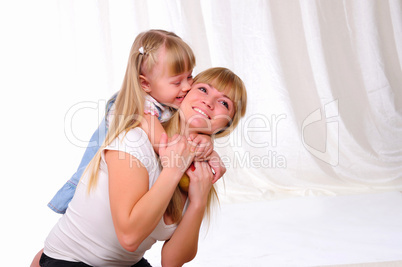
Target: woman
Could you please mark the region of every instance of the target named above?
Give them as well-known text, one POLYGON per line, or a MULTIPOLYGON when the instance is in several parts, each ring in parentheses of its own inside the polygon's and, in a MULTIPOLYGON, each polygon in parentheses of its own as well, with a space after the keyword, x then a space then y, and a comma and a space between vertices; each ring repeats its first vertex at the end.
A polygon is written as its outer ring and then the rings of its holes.
POLYGON ((135 118, 125 113, 121 106, 131 102, 117 100, 116 107, 117 113, 102 147, 78 185, 76 193, 65 214, 49 234, 41 259, 41 266, 108 266, 132 266, 141 261, 143 254, 158 240, 165 241, 162 251, 162 266, 180 266, 194 258, 197 252, 199 229, 206 210, 210 207, 213 189, 213 177, 210 166, 204 162, 194 162, 195 170, 187 170, 194 157, 194 147, 186 140, 191 134, 198 133, 220 136, 227 135, 238 123, 246 108, 246 92, 243 82, 230 70, 223 68, 211 68, 196 76, 191 90, 183 100, 180 109, 164 127, 170 139, 164 133, 161 138, 159 153, 160 162, 147 136, 149 122, 141 118, 135 118), (179 181, 185 171, 191 179, 188 192, 181 191, 178 186, 179 181))

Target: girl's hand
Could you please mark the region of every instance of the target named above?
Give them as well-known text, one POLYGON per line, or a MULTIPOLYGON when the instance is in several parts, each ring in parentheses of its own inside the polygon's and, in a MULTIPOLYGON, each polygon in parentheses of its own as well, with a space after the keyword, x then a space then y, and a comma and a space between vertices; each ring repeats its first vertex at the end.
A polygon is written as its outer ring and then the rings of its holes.
POLYGON ((204 161, 208 160, 210 156, 213 151, 214 146, 211 137, 212 136, 200 134, 192 134, 188 137, 188 141, 192 143, 192 145, 195 145, 196 147, 195 161, 204 161))
POLYGON ((226 168, 217 152, 215 151, 213 151, 208 161, 208 163, 213 170, 213 174, 214 176, 213 180, 213 184, 219 180, 225 173, 226 172, 226 168))
POLYGON ((186 172, 190 179, 190 182, 188 194, 189 199, 193 204, 206 205, 208 195, 212 187, 213 183, 212 183, 214 176, 212 172, 211 168, 207 162, 194 162, 194 168, 189 168, 186 172))
POLYGON ((196 147, 195 144, 188 142, 186 138, 177 134, 170 139, 168 139, 167 135, 164 131, 161 136, 160 142, 159 153, 159 157, 163 168, 171 168, 176 169, 183 173, 185 172, 193 160, 194 159, 196 147))

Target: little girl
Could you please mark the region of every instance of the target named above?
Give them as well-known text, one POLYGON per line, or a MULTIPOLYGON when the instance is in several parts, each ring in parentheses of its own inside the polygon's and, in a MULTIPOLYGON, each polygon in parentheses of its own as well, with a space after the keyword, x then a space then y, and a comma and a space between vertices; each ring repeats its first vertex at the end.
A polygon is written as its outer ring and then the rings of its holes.
MULTIPOLYGON (((193 81, 192 72, 195 65, 195 57, 191 48, 179 37, 174 33, 161 30, 149 30, 138 35, 132 45, 126 72, 121 90, 108 101, 106 113, 112 110, 110 115, 103 119, 100 125, 93 135, 76 172, 56 194, 48 204, 49 208, 58 213, 64 214, 75 192, 77 184, 85 169, 96 153, 103 142, 110 123, 107 117, 114 117, 114 103, 119 97, 123 97, 122 92, 133 87, 140 87, 144 94, 135 96, 137 105, 129 105, 132 103, 126 103, 125 107, 131 109, 132 114, 150 116, 155 116, 158 120, 152 118, 153 126, 149 137, 157 152, 158 141, 154 138, 159 138, 163 130, 161 123, 168 121, 174 112, 172 108, 177 109, 190 88, 193 81)), ((193 136, 193 141, 198 144, 204 143, 197 148, 199 160, 211 155, 213 147, 208 136, 199 136, 193 136)), ((226 170, 215 161, 210 161, 218 179, 226 170)))

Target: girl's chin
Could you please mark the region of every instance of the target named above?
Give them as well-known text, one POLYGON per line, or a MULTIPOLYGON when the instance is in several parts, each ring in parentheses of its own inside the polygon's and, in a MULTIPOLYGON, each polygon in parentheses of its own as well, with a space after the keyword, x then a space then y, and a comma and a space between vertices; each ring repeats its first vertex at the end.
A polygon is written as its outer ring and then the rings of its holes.
POLYGON ((179 104, 176 100, 174 103, 167 105, 168 106, 177 110, 178 109, 180 108, 181 102, 179 104))

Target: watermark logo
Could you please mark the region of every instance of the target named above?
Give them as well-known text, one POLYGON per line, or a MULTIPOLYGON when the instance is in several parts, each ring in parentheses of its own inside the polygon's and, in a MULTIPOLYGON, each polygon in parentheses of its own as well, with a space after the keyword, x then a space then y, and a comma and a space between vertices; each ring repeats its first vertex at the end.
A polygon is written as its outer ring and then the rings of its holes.
MULTIPOLYGON (((279 136, 281 124, 286 123, 287 114, 272 114, 268 115, 260 114, 253 114, 244 118, 238 125, 235 131, 231 133, 229 138, 217 138, 214 142, 214 147, 218 149, 228 147, 232 147, 234 152, 227 155, 220 155, 222 162, 226 167, 245 168, 287 168, 287 158, 277 150, 279 136), (249 148, 247 149, 236 149, 244 147, 249 148)), ((308 152, 320 160, 332 166, 337 166, 339 162, 339 127, 337 117, 339 116, 338 111, 338 99, 325 104, 323 111, 319 109, 317 109, 307 116, 302 123, 301 130, 301 142, 308 152), (321 121, 325 123, 326 130, 325 145, 324 150, 316 148, 306 142, 305 130, 310 126, 321 121)), ((106 135, 106 131, 103 108, 106 104, 106 100, 101 100, 97 102, 81 102, 74 105, 67 111, 65 118, 65 134, 68 140, 76 146, 93 148, 100 147, 106 135), (80 112, 91 112, 94 118, 100 122, 100 126, 89 141, 82 140, 73 128, 73 121, 81 116, 80 112)), ((154 130, 152 126, 156 122, 157 118, 152 115, 154 121, 150 121, 151 137, 154 130)), ((206 120, 205 127, 211 130, 210 122, 206 120)), ((140 140, 144 144, 142 139, 138 140, 128 140, 138 145, 140 140)), ((188 120, 187 124, 194 120, 199 120, 200 116, 188 120)), ((136 115, 131 119, 140 120, 140 115, 136 115)), ((174 140, 168 145, 174 145, 174 140)), ((184 134, 183 130, 180 134, 184 134)))
POLYGON ((339 124, 336 118, 339 114, 338 113, 338 99, 324 105, 325 115, 324 119, 322 115, 321 109, 318 109, 313 112, 303 121, 301 130, 302 136, 302 142, 304 146, 312 155, 321 160, 333 166, 337 166, 339 162, 339 124), (321 121, 321 120, 325 119, 326 123, 326 139, 325 148, 323 152, 313 147, 306 143, 304 133, 306 128, 314 123, 321 121), (336 135, 331 137, 330 134, 336 135))
MULTIPOLYGON (((100 122, 102 121, 103 115, 101 107, 103 107, 107 104, 105 100, 101 100, 97 102, 89 101, 80 102, 72 106, 69 109, 65 115, 64 126, 65 135, 70 142, 76 146, 84 148, 87 147, 95 147, 101 145, 97 141, 91 140, 89 142, 84 140, 80 139, 77 133, 73 129, 72 125, 77 116, 79 117, 81 112, 85 112, 89 111, 94 114, 97 113, 97 121, 100 122)), ((105 132, 97 130, 97 135, 99 135, 98 139, 105 140, 105 132)))
MULTIPOLYGON (((286 157, 275 151, 278 144, 278 129, 281 123, 288 117, 284 114, 272 114, 268 116, 261 114, 254 114, 243 119, 237 126, 235 131, 231 133, 229 138, 216 138, 213 146, 217 149, 227 147, 239 148, 242 147, 250 147, 249 151, 240 152, 235 150, 229 155, 221 155, 222 162, 226 167, 249 168, 287 168, 286 157)), ((95 149, 101 146, 106 135, 106 129, 104 117, 103 108, 106 104, 105 99, 98 102, 91 102, 87 101, 78 103, 72 106, 67 112, 65 118, 65 134, 68 140, 76 146, 84 148, 89 147, 95 149), (91 113, 93 118, 98 120, 100 125, 89 141, 85 141, 73 125, 73 121, 88 113, 91 113)), ((204 119, 205 123, 200 122, 204 117, 199 115, 195 115, 186 121, 185 130, 191 123, 194 130, 197 125, 205 128, 197 129, 201 132, 211 132, 211 121, 204 119)), ((156 116, 151 116, 151 122, 144 122, 149 130, 148 136, 156 136, 154 126, 157 120, 156 116)), ((231 118, 227 116, 219 116, 218 120, 231 124, 231 118)), ((109 121, 120 119, 121 116, 108 115, 109 121)), ((143 146, 143 140, 127 140, 133 144, 138 145, 140 141, 143 146)), ((133 114, 133 120, 141 120, 142 116, 133 114)), ((176 143, 173 139, 168 145, 173 145, 176 143)), ((179 134, 184 135, 184 128, 179 134)), ((129 119, 121 117, 121 119, 129 119)))

